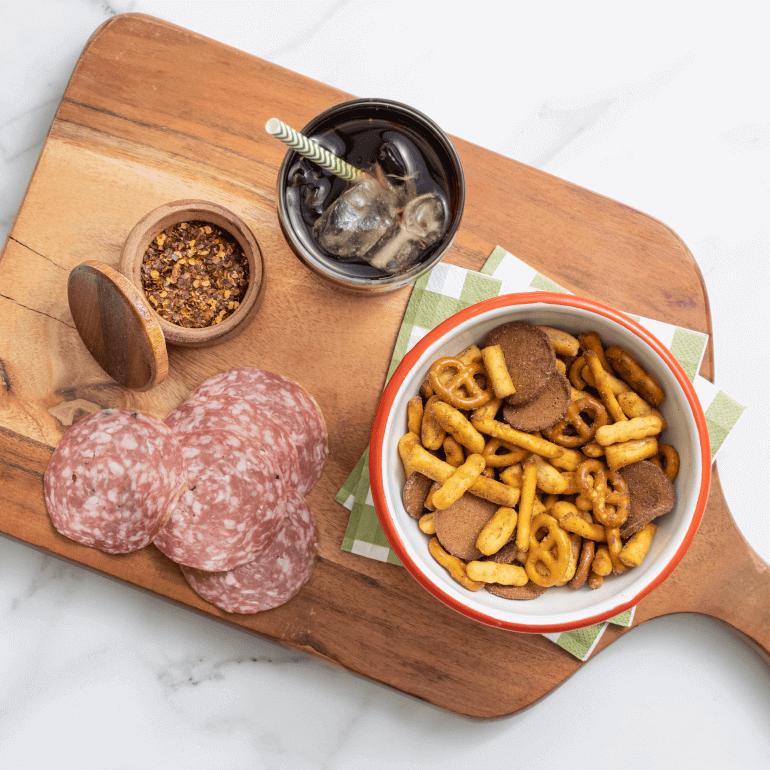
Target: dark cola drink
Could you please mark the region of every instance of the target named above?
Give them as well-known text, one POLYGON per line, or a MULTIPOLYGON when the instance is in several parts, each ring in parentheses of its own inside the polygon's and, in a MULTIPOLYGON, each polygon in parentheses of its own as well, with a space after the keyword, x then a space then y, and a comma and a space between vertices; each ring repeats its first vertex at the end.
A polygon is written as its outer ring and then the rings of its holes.
POLYGON ((317 259, 331 261, 352 275, 367 279, 404 272, 416 263, 426 261, 438 247, 449 226, 449 183, 437 155, 417 131, 377 118, 348 120, 332 129, 309 135, 315 142, 370 176, 361 182, 349 183, 299 155, 288 170, 286 192, 287 202, 297 235, 317 259))

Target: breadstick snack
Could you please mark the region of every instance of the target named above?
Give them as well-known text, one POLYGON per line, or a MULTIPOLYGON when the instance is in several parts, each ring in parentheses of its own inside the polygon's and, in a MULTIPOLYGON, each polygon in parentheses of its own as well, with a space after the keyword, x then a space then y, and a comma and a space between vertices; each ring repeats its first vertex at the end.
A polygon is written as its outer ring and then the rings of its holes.
POLYGON ((398 447, 409 478, 403 495, 405 510, 429 539, 429 551, 459 584, 471 591, 485 590, 512 601, 538 598, 545 590, 596 590, 613 576, 642 564, 658 527, 650 521, 674 508, 673 483, 680 463, 675 447, 662 441, 668 424, 658 407, 665 397, 657 384, 624 350, 606 345, 593 329, 575 335, 551 326, 536 327, 517 322, 500 326, 461 352, 431 361, 422 388, 408 402, 406 420, 408 430, 398 447))
POLYGON ((496 397, 502 399, 515 394, 515 387, 506 366, 504 356, 499 345, 493 345, 482 350, 482 359, 489 377, 496 397))

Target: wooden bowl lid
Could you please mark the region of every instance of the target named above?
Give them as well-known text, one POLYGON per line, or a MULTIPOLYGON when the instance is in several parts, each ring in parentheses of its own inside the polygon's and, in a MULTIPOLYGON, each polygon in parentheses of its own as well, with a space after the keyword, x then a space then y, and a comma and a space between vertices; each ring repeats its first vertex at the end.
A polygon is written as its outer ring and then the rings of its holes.
POLYGON ((142 294, 127 278, 113 268, 99 261, 87 261, 77 266, 71 271, 68 281, 68 302, 75 326, 88 350, 103 369, 120 384, 133 390, 146 391, 163 381, 168 375, 168 359, 164 335, 155 317, 142 294))

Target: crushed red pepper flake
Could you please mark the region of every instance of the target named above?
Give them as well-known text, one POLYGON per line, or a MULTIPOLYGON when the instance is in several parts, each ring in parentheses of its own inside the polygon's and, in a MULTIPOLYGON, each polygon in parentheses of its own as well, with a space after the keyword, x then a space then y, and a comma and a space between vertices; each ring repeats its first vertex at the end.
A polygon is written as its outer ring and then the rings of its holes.
POLYGON ((188 328, 201 328, 220 323, 235 311, 245 295, 249 280, 249 268, 247 259, 237 241, 228 233, 215 225, 200 221, 178 223, 158 234, 149 245, 144 255, 141 270, 142 285, 148 299, 158 314, 171 323, 188 328))

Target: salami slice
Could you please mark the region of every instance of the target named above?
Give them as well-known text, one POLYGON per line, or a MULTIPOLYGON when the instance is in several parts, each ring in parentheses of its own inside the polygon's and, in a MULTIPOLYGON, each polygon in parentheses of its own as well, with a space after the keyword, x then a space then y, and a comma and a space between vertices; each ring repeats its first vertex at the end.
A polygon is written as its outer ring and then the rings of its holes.
POLYGON ((299 482, 298 453, 287 432, 265 411, 252 402, 242 398, 221 394, 198 401, 194 400, 184 402, 166 418, 165 422, 177 435, 204 430, 213 432, 231 429, 242 431, 247 436, 269 451, 287 488, 295 489, 299 482))
POLYGON ((224 372, 204 382, 191 396, 189 400, 203 402, 208 398, 224 394, 245 399, 265 410, 281 427, 285 428, 297 450, 299 459, 299 476, 298 491, 304 495, 311 489, 321 475, 328 452, 328 444, 325 423, 319 407, 313 398, 298 384, 282 376, 265 370, 247 367, 224 372))
POLYGON ((252 560, 268 547, 286 511, 286 491, 280 474, 269 452, 248 439, 243 433, 233 430, 199 430, 177 435, 188 469, 189 487, 182 495, 170 519, 154 540, 155 545, 172 560, 180 564, 210 571, 228 570, 252 560))
POLYGON ((201 597, 228 612, 251 614, 277 607, 291 599, 308 580, 315 562, 317 547, 317 534, 313 515, 298 492, 292 490, 287 497, 287 514, 269 548, 257 558, 231 571, 213 573, 182 567, 185 577, 190 585, 201 597))
POLYGON ((58 443, 44 476, 46 504, 54 526, 60 533, 73 540, 109 553, 127 553, 148 545, 168 519, 187 483, 187 470, 181 447, 173 433, 166 425, 142 413, 126 410, 105 410, 88 416, 74 424, 58 443))

